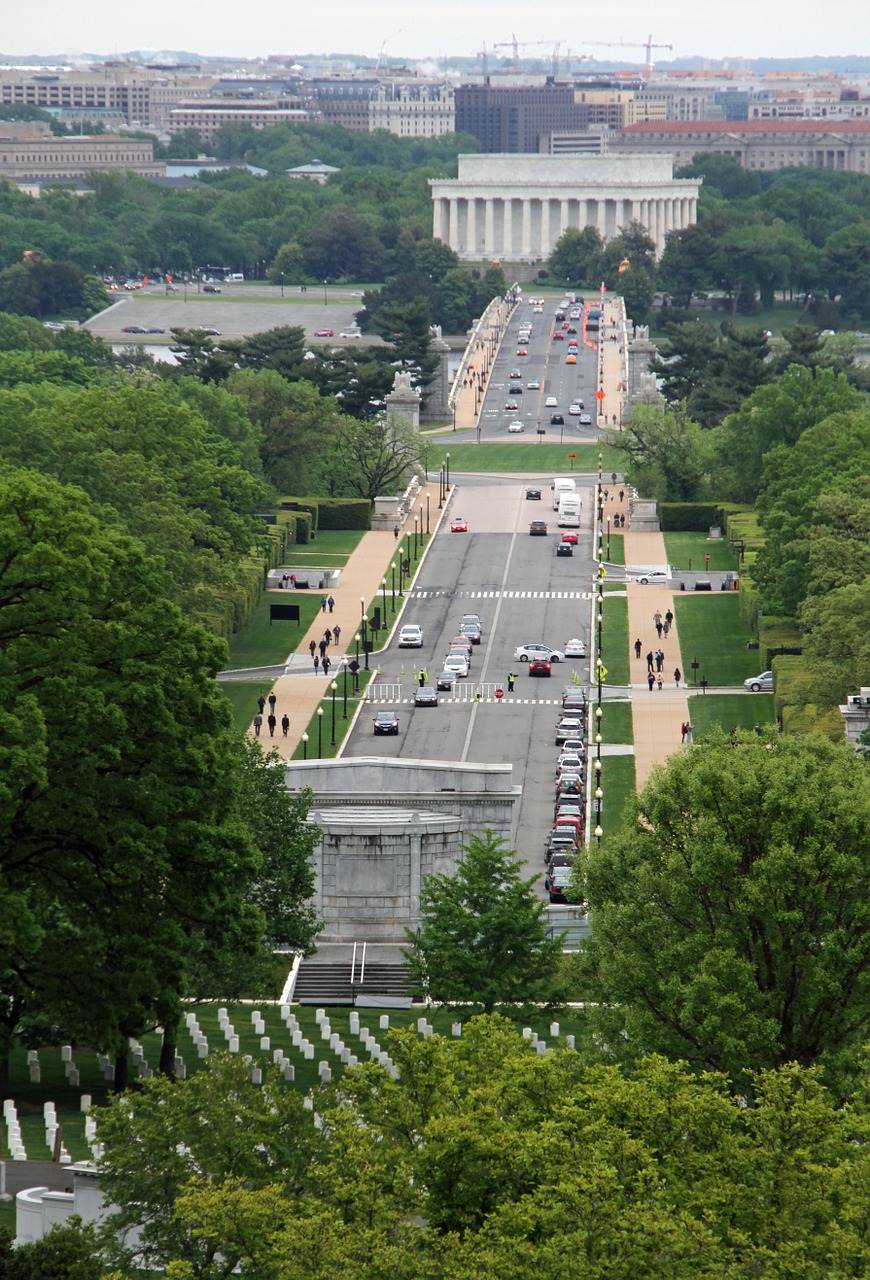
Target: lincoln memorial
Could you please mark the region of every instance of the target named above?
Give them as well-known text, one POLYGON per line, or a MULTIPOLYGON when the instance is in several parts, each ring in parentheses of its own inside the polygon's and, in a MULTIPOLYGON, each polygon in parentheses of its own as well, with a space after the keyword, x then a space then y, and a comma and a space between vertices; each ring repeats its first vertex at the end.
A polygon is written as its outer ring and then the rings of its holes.
POLYGON ((671 154, 558 156, 522 154, 459 155, 457 179, 430 179, 433 201, 433 235, 453 248, 461 259, 475 261, 494 258, 535 260, 546 259, 567 227, 595 226, 605 241, 614 237, 634 220, 644 224, 661 255, 667 232, 684 228, 695 223, 700 180, 674 178, 671 154))

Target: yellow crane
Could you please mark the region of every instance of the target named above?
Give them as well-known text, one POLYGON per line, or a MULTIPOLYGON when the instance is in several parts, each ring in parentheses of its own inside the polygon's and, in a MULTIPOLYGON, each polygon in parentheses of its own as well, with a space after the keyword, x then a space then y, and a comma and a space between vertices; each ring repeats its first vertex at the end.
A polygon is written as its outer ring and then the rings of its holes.
POLYGON ((664 49, 673 50, 673 45, 669 43, 656 43, 651 34, 645 42, 630 42, 620 41, 616 42, 583 40, 582 43, 587 46, 596 46, 612 48, 642 48, 646 51, 645 73, 648 79, 653 71, 653 63, 652 50, 657 49, 664 49))

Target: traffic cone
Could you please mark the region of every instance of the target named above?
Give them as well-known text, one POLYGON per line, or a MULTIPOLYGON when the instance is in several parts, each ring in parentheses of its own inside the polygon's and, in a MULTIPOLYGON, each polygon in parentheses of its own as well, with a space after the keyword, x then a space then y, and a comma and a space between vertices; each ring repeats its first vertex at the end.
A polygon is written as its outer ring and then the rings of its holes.
POLYGON ((400 668, 400 673, 403 677, 405 673, 404 666, 403 663, 400 668))

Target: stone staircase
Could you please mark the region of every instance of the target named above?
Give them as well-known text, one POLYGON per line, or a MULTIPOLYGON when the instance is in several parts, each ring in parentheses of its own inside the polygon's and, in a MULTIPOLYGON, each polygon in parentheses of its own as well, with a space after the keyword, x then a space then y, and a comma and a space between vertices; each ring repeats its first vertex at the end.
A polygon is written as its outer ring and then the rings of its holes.
POLYGON ((398 948, 360 944, 348 945, 341 947, 335 946, 319 949, 314 958, 301 960, 292 995, 293 1002, 306 1005, 354 1005, 362 1007, 407 1007, 412 1003, 413 995, 405 963, 398 948))

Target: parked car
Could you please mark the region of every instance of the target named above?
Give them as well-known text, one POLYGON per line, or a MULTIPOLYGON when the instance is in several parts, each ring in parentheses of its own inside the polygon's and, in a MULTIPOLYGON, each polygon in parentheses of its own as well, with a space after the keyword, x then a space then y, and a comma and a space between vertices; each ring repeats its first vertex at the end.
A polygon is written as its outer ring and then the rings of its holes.
POLYGON ((535 520, 530 523, 529 530, 530 536, 547 536, 548 532, 548 528, 546 522, 539 520, 535 520))
POLYGON ((542 658, 531 659, 528 665, 528 673, 530 676, 551 677, 551 666, 550 662, 542 658))
POLYGON ((420 648, 423 644, 423 630, 419 625, 413 624, 406 624, 400 630, 398 640, 398 647, 413 647, 420 648))
POLYGON ((458 517, 451 521, 450 528, 451 532, 468 532, 468 525, 465 519, 458 517))
POLYGON ((384 735, 398 734, 399 730, 399 721, 398 716, 394 711, 387 710, 377 711, 373 721, 374 728, 373 731, 375 735, 386 734, 384 735))
POLYGON ((561 662, 564 658, 564 654, 560 651, 552 648, 542 643, 530 643, 517 647, 514 653, 514 661, 528 661, 542 657, 551 662, 561 662))
POLYGON ((332 338, 335 332, 331 329, 320 329, 314 331, 314 337, 323 338, 332 338))
POLYGON ((437 690, 432 685, 424 685, 416 688, 414 701, 416 706, 437 706, 438 702, 437 690))
POLYGON ((540 488, 527 488, 525 492, 525 498, 528 500, 541 500, 542 495, 540 488))
POLYGON ((549 894, 549 902, 554 903, 566 903, 568 888, 571 876, 571 867, 557 867, 545 877, 545 887, 549 894))
POLYGON ((568 738, 579 737, 582 733, 583 726, 581 719, 571 716, 562 716, 556 726, 555 737, 555 741, 558 746, 568 738))
POLYGON ((586 647, 585 642, 578 638, 572 638, 565 646, 564 650, 566 658, 571 657, 578 657, 582 658, 586 656, 586 647))
POLYGON ((759 692, 773 692, 774 686, 772 671, 766 671, 755 677, 752 677, 744 681, 744 686, 746 690, 756 693, 759 692))

